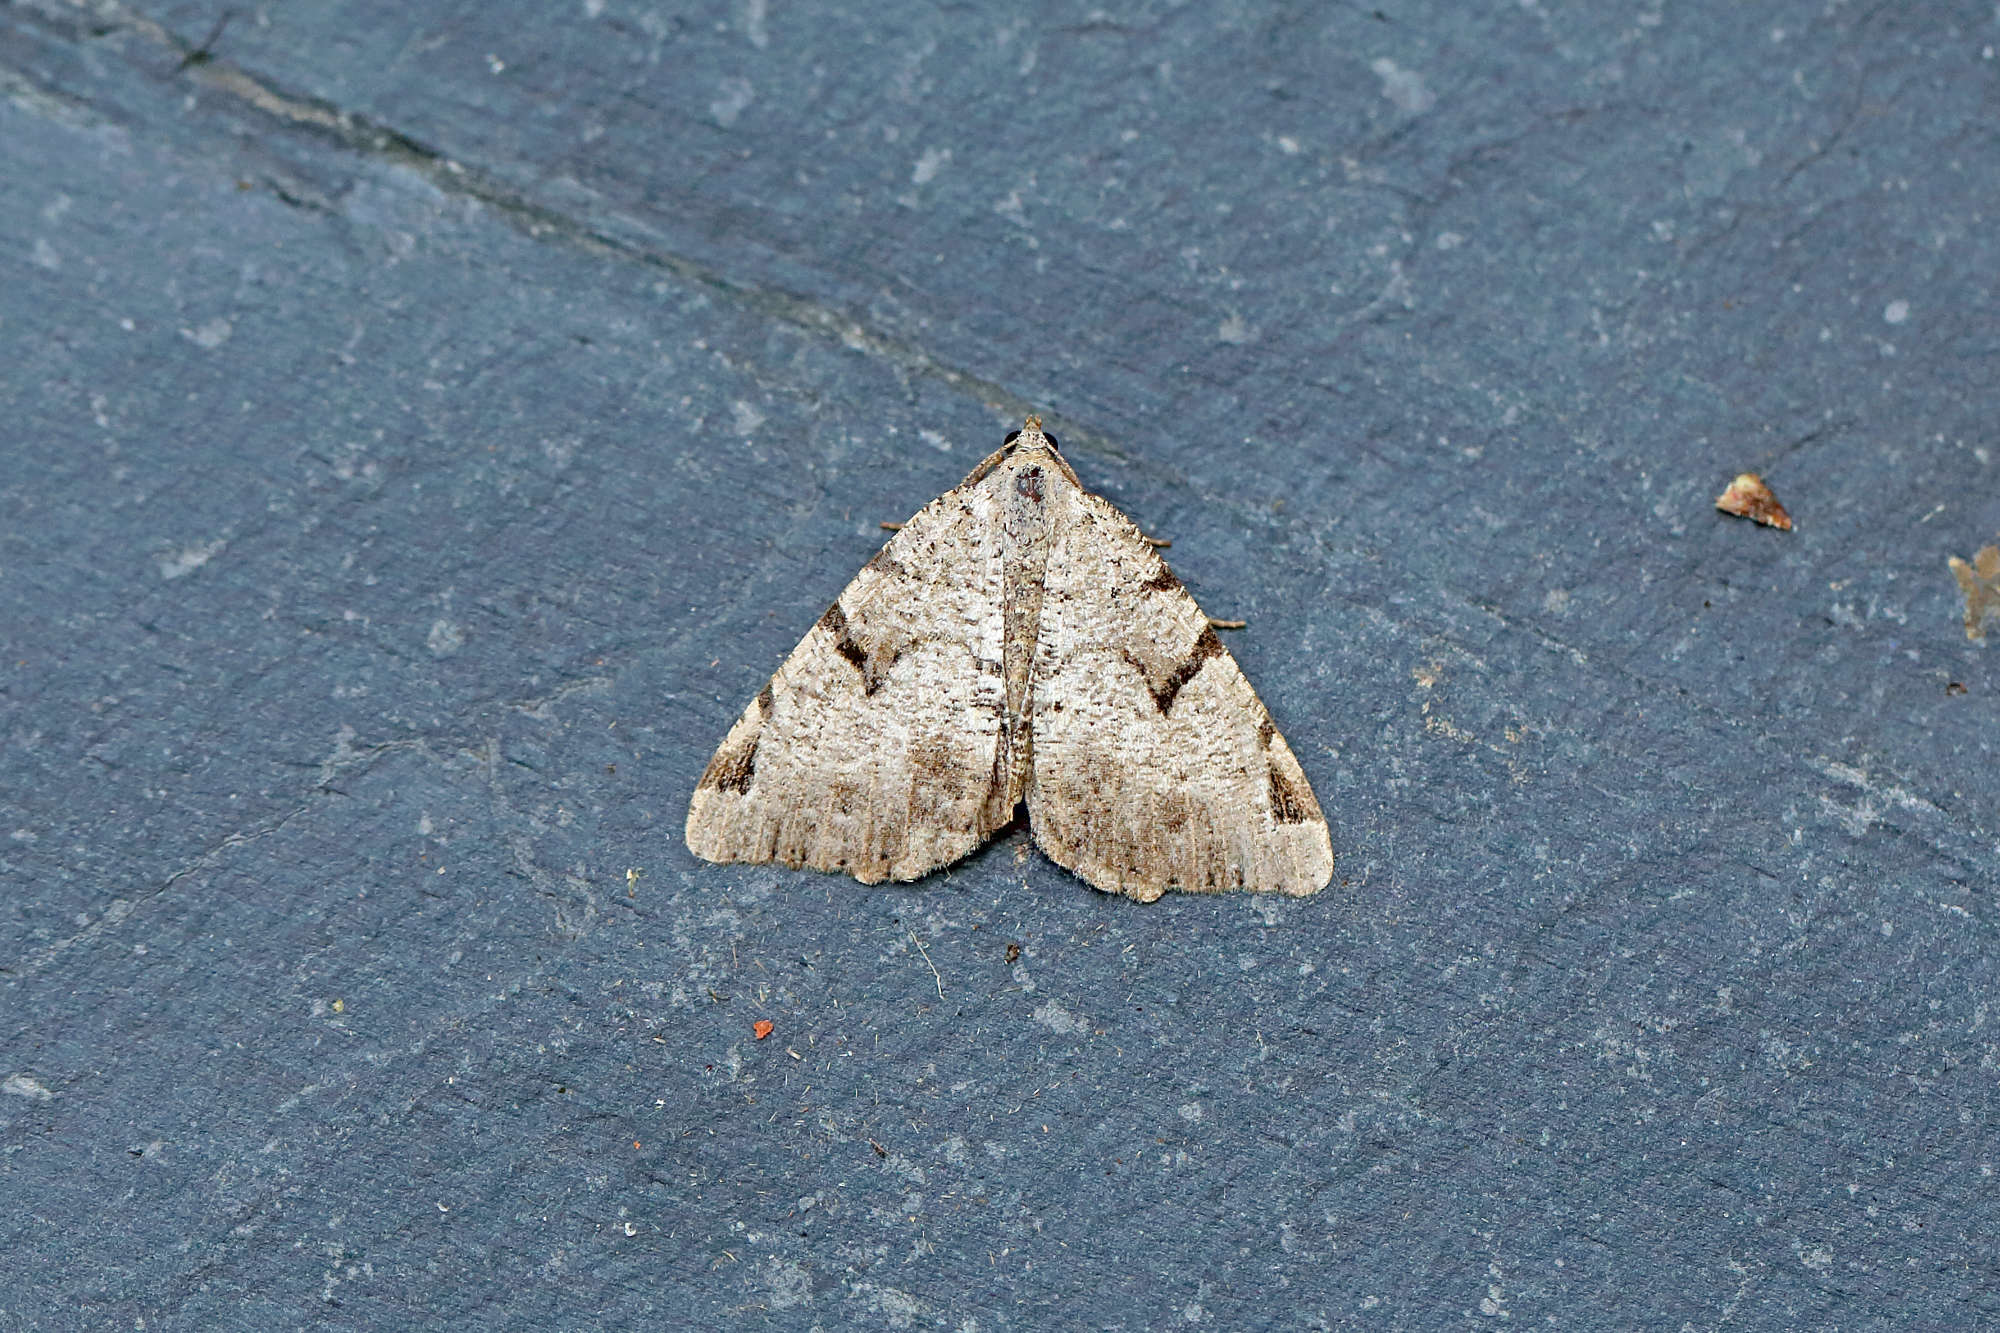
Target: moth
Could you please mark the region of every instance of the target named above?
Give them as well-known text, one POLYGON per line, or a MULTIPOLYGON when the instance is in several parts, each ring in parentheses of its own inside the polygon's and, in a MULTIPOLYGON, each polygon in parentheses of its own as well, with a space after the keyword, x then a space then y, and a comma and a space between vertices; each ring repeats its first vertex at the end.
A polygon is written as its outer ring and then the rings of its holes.
POLYGON ((846 873, 864 883, 913 880, 963 857, 1010 822, 1024 801, 1034 839, 1048 856, 1098 889, 1152 902, 1168 889, 1313 894, 1330 882, 1334 861, 1326 822, 1296 758, 1205 615, 1135 524, 1104 499, 1085 490, 1038 418, 1030 417, 956 487, 920 511, 867 563, 738 718, 706 767, 691 800, 684 836, 691 851, 712 862, 772 863, 846 873))

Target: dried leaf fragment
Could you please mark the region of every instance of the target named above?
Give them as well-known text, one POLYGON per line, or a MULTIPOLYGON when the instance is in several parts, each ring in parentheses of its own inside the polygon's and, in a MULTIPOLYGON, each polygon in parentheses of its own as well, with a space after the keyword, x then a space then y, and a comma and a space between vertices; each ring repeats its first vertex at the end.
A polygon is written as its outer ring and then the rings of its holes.
POLYGON ((757 1020, 753 1025, 753 1032, 756 1040, 761 1041, 772 1035, 775 1029, 774 1023, 769 1020, 757 1020))
POLYGON ((1793 528, 1792 519, 1759 474, 1746 472, 1737 476, 1715 502, 1716 507, 1723 512, 1752 519, 1761 524, 1788 531, 1793 528))
POLYGON ((1969 640, 1982 641, 1989 624, 2000 624, 2000 546, 1989 545, 1977 552, 1971 564, 1956 557, 1949 557, 1948 564, 1960 587, 1966 601, 1965 632, 1969 640))

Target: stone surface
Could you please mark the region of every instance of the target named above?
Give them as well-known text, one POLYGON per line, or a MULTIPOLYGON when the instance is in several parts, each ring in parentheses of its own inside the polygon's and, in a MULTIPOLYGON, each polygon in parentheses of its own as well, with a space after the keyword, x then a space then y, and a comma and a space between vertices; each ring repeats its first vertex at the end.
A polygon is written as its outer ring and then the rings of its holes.
POLYGON ((19 0, 0 16, 0 1196, 0 1325, 32 1329, 460 1326, 886 1328, 1970 1327, 1995 1318, 1997 678, 1946 565, 2000 532, 1992 404, 2000 172, 1992 6, 1692 5, 942 7, 843 17, 773 5, 236 6, 19 0), (1333 824, 1338 878, 1315 900, 1105 898, 1009 838, 913 887, 697 863, 678 839, 689 791, 731 718, 879 541, 879 530, 950 486, 1034 407, 1092 486, 1158 536, 1208 613, 1250 621, 1229 643, 1294 746, 1333 824), (1769 479, 1798 524, 1786 535, 1716 514, 1713 495, 1743 470, 1769 479))

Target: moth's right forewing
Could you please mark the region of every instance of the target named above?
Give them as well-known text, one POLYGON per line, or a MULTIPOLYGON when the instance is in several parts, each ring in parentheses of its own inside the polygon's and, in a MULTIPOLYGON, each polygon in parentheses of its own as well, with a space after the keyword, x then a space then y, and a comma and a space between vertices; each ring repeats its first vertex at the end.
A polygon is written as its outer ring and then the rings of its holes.
POLYGON ((1327 825, 1303 772, 1265 707, 1195 602, 1132 523, 1105 500, 1080 490, 1067 491, 1048 558, 1033 690, 1033 776, 1027 798, 1034 835, 1048 855, 1101 889, 1150 901, 1169 889, 1204 891, 1236 889, 1302 895, 1318 891, 1332 878, 1333 858, 1327 825))

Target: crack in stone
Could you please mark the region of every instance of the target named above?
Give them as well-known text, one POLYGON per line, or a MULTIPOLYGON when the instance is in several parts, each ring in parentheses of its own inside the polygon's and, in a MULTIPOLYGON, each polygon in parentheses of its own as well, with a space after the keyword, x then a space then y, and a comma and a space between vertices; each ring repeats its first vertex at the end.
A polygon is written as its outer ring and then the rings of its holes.
MULTIPOLYGON (((852 317, 802 296, 736 281, 716 267, 668 250, 639 244, 540 203, 487 171, 458 161, 407 134, 318 98, 284 92, 189 42, 116 0, 69 0, 72 5, 113 28, 129 31, 170 53, 179 64, 177 75, 269 117, 322 134, 349 151, 413 171, 445 195, 474 199, 535 240, 554 235, 590 253, 638 262, 720 295, 744 309, 883 361, 903 374, 935 381, 992 409, 1002 417, 1020 418, 1040 408, 996 382, 943 362, 913 344, 876 332, 852 317)), ((1108 458, 1129 462, 1123 448, 1077 423, 1057 421, 1066 439, 1108 458)), ((289 203, 298 203, 273 184, 273 192, 289 203)))
POLYGON ((31 976, 45 969, 66 953, 119 925, 135 913, 140 905, 165 892, 182 879, 218 864, 228 852, 278 832, 316 807, 319 803, 314 801, 298 807, 274 821, 246 832, 233 832, 168 875, 160 883, 131 899, 121 897, 112 900, 95 920, 75 933, 24 959, 14 967, 0 969, 18 976, 31 976))

